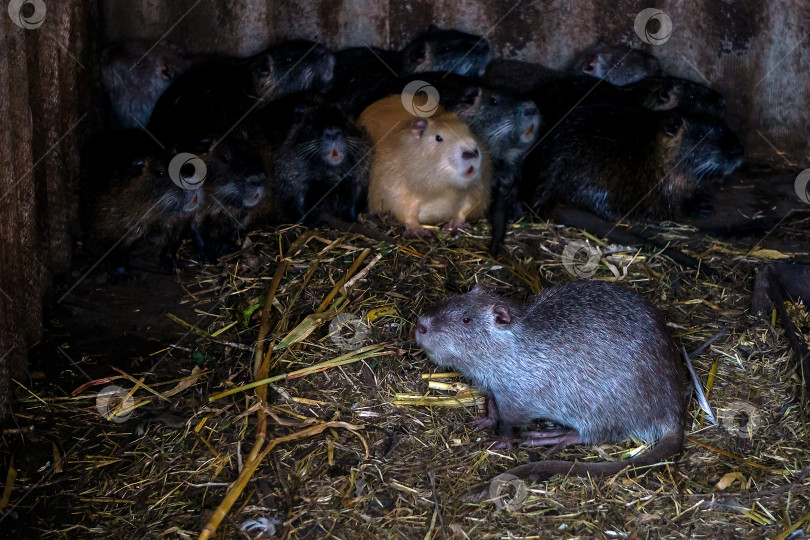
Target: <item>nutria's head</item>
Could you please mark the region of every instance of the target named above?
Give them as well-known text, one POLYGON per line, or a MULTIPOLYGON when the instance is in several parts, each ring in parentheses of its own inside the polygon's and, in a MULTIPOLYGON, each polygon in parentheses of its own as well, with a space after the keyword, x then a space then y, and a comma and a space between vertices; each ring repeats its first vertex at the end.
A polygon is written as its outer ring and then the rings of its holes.
POLYGON ((305 40, 290 40, 271 47, 250 60, 254 83, 254 89, 258 95, 268 99, 307 89, 328 90, 334 77, 335 57, 321 44, 305 40))
POLYGON ((583 74, 603 79, 614 85, 621 86, 635 82, 649 76, 658 75, 662 72, 660 64, 654 56, 626 45, 609 45, 601 40, 578 55, 572 65, 570 72, 577 75, 583 74))
POLYGON ((484 158, 484 149, 465 123, 452 113, 447 113, 427 118, 414 118, 410 127, 409 146, 417 148, 416 155, 420 155, 419 159, 426 175, 446 177, 455 187, 464 188, 481 179, 481 169, 484 158))
POLYGON ((261 156, 256 148, 247 141, 232 137, 224 140, 204 139, 200 141, 199 153, 207 168, 204 188, 211 199, 208 207, 215 213, 220 213, 224 207, 234 209, 251 208, 259 204, 265 198, 267 187, 267 176, 261 156))
POLYGON ((407 45, 403 51, 403 75, 420 72, 441 71, 455 73, 459 75, 473 77, 483 77, 491 56, 491 48, 489 43, 485 38, 456 30, 443 30, 431 25, 426 32, 417 37, 407 45))
POLYGON ((708 87, 691 81, 674 77, 655 77, 646 78, 630 85, 626 88, 640 91, 645 93, 644 106, 652 110, 668 110, 677 109, 682 112, 696 114, 705 114, 720 117, 725 111, 725 100, 722 95, 708 87))
POLYGON ((515 324, 519 307, 511 301, 495 294, 482 287, 478 286, 468 293, 451 297, 426 311, 418 318, 415 330, 415 342, 425 350, 431 361, 441 366, 452 366, 462 369, 485 365, 492 347, 498 347, 514 339, 515 324))

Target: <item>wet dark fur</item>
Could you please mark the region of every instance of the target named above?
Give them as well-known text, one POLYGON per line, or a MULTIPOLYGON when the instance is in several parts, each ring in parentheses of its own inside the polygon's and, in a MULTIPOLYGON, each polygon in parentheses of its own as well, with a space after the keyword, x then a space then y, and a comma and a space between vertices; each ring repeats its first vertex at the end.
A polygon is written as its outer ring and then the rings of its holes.
POLYGON ((268 177, 261 157, 258 152, 249 142, 227 139, 216 144, 213 149, 201 155, 208 169, 204 185, 205 195, 205 202, 195 214, 191 226, 200 256, 209 261, 215 260, 220 256, 236 249, 235 243, 239 233, 255 223, 268 217, 272 208, 272 199, 269 192, 268 177))
POLYGON ((156 102, 173 81, 191 67, 192 61, 173 46, 136 40, 132 40, 108 46, 102 51, 101 64, 102 83, 110 106, 110 126, 117 129, 129 129, 145 126, 148 122, 156 102))
POLYGON ((485 74, 482 80, 483 84, 491 87, 507 89, 521 96, 527 96, 540 85, 556 79, 562 78, 566 75, 562 72, 534 62, 527 62, 513 59, 493 58, 487 66, 485 74))
POLYGON ((157 158, 148 158, 141 163, 133 165, 133 173, 114 176, 105 184, 98 182, 85 186, 82 195, 82 223, 89 250, 100 257, 112 249, 105 262, 111 274, 126 273, 130 251, 135 244, 151 244, 163 248, 170 248, 182 227, 191 220, 193 214, 204 201, 202 189, 191 191, 182 189, 171 180, 167 168, 173 153, 157 158))
POLYGON ((491 47, 488 41, 483 37, 455 30, 444 30, 431 25, 427 31, 413 39, 402 51, 401 70, 402 75, 426 71, 438 71, 455 73, 462 76, 481 77, 484 73, 491 56, 491 47))
POLYGON ((742 147, 738 139, 720 119, 697 115, 682 115, 675 111, 657 112, 638 107, 630 107, 613 104, 598 104, 576 107, 528 157, 524 167, 523 198, 543 214, 553 202, 560 202, 590 211, 612 222, 626 216, 665 219, 678 216, 688 211, 692 200, 711 180, 720 178, 734 170, 742 160, 742 147))
POLYGON ((369 154, 371 146, 348 116, 336 105, 329 104, 313 96, 301 96, 294 108, 294 121, 283 142, 275 154, 275 186, 277 197, 278 218, 284 222, 296 222, 300 220, 308 224, 317 223, 325 213, 348 221, 354 221, 363 209, 368 183, 369 154), (343 155, 339 163, 330 163, 330 158, 343 155))
POLYGON ((550 128, 574 107, 580 105, 608 102, 632 106, 637 105, 653 110, 669 110, 676 109, 682 112, 722 116, 725 109, 725 100, 720 94, 709 88, 698 83, 674 77, 662 76, 652 76, 624 86, 616 86, 585 76, 575 76, 562 78, 542 84, 530 95, 539 106, 543 115, 548 121, 546 125, 550 128))
MULTIPOLYGON (((425 72, 439 72, 443 75, 454 75, 476 77, 482 75, 490 58, 491 50, 489 43, 481 37, 453 30, 442 30, 432 26, 429 30, 414 39, 400 52, 387 51, 376 48, 360 47, 345 49, 336 53, 336 80, 329 98, 340 104, 347 113, 356 116, 372 103, 388 95, 401 93, 405 84, 425 72)), ((458 90, 457 85, 448 81, 442 81, 447 88, 448 95, 442 94, 442 106, 449 108, 452 97, 449 93, 458 90)))
POLYGON ((663 74, 660 64, 655 57, 645 52, 622 44, 612 45, 600 41, 577 54, 567 70, 572 75, 585 75, 602 79, 612 84, 621 86, 640 80, 646 77, 663 74))
POLYGON ((158 137, 170 141, 198 139, 202 136, 220 136, 236 125, 251 108, 260 108, 273 99, 292 92, 312 88, 326 88, 331 83, 334 73, 334 57, 321 45, 302 40, 293 40, 273 46, 262 53, 247 59, 224 58, 214 59, 196 66, 175 81, 157 101, 149 126, 158 137))
MULTIPOLYGON (((448 299, 418 318, 416 341, 436 365, 457 369, 494 400, 502 431, 509 434, 512 426, 523 426, 536 419, 549 420, 577 431, 583 444, 618 441, 633 437, 650 442, 663 438, 665 449, 671 453, 680 447, 685 415, 684 384, 678 365, 678 356, 660 315, 654 306, 632 291, 620 286, 596 281, 581 281, 549 288, 523 303, 505 299, 481 288, 448 299)), ((539 462, 517 469, 520 475, 535 474, 546 465, 561 462, 539 462)), ((574 464, 562 462, 563 474, 574 464)))

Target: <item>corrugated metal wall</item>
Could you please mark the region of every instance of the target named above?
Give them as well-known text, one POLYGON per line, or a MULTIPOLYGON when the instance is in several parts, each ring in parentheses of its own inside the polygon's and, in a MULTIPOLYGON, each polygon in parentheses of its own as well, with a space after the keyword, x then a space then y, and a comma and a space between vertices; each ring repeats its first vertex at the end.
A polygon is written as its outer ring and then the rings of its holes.
POLYGON ((70 225, 76 218, 75 180, 78 167, 80 142, 98 122, 99 114, 92 109, 89 89, 97 56, 90 44, 98 41, 98 10, 93 2, 46 2, 41 27, 25 28, 38 25, 34 10, 22 12, 30 22, 12 20, 7 7, 21 4, 20 0, 4 3, 0 18, 0 99, 0 181, 0 418, 4 417, 11 376, 23 381, 28 349, 41 338, 43 301, 49 294, 54 275, 68 270, 71 260, 70 225))

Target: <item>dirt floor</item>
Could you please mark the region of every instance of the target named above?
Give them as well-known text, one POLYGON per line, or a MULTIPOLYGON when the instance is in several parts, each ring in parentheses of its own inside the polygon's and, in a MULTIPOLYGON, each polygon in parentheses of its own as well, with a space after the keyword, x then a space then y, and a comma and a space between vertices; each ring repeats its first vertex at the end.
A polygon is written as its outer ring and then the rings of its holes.
MULTIPOLYGON (((666 257, 600 241, 579 230, 527 219, 510 228, 504 252, 497 260, 487 255, 488 225, 424 240, 401 240, 401 227, 365 224, 397 237, 392 245, 332 230, 270 229, 250 233, 242 251, 209 266, 190 261, 180 273, 164 275, 136 270, 135 280, 110 283, 100 267, 82 278, 94 261, 88 255, 60 287, 62 292, 79 281, 64 301, 51 306, 46 340, 32 351, 30 377, 16 392, 15 423, 3 431, 0 456, 2 471, 16 470, 10 497, 13 508, 0 522, 0 537, 17 538, 196 538, 241 476, 247 481, 212 536, 221 538, 287 538, 810 538, 810 437, 807 396, 782 328, 775 319, 748 316, 755 271, 772 262, 810 263, 810 216, 793 191, 795 172, 750 165, 737 172, 714 197, 714 214, 680 223, 655 224, 643 228, 717 271, 717 275, 679 266, 666 257), (481 282, 517 299, 572 278, 560 260, 566 244, 581 241, 601 250, 594 278, 625 282, 662 309, 677 343, 692 351, 726 325, 731 332, 693 361, 720 425, 702 421, 697 403, 692 401, 685 451, 671 464, 601 479, 563 477, 511 485, 506 502, 472 499, 468 493, 506 469, 544 456, 538 450, 491 450, 495 433, 471 429, 482 398, 455 379, 426 379, 438 370, 411 340, 413 321, 426 306, 481 282), (113 384, 137 407, 116 418, 117 400, 98 393, 113 384), (254 380, 257 363, 276 379, 257 389, 238 388, 254 380), (272 354, 253 356, 262 328, 270 330, 260 350, 277 345, 272 354), (277 284, 269 311, 261 304, 277 284), (696 228, 713 228, 718 235, 708 236, 696 228)), ((566 449, 562 459, 615 460, 640 447, 629 442, 566 449)), ((806 343, 810 340, 810 313, 798 302, 789 311, 806 343)))

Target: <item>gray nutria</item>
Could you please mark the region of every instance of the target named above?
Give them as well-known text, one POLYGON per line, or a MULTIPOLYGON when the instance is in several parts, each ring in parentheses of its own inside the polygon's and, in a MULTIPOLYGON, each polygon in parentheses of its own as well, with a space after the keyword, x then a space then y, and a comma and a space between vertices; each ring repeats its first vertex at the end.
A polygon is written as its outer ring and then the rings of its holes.
POLYGON ((479 428, 499 422, 501 433, 508 437, 514 426, 523 426, 536 419, 550 420, 564 427, 553 431, 528 432, 526 445, 551 445, 553 452, 569 445, 619 441, 632 437, 651 442, 661 440, 652 450, 632 460, 595 464, 548 461, 533 462, 508 471, 518 476, 541 474, 612 474, 631 464, 655 463, 680 451, 685 421, 684 383, 678 365, 678 356, 659 312, 639 295, 623 287, 596 281, 581 281, 549 288, 524 302, 511 301, 479 287, 469 293, 449 298, 419 317, 416 327, 416 340, 436 365, 456 368, 488 395, 488 417, 478 422, 479 428))
POLYGON ((148 122, 156 102, 173 81, 191 67, 192 61, 176 48, 170 45, 151 43, 139 40, 132 40, 108 46, 102 51, 101 64, 102 84, 109 101, 111 112, 111 126, 118 129, 130 129, 145 126, 148 122))

